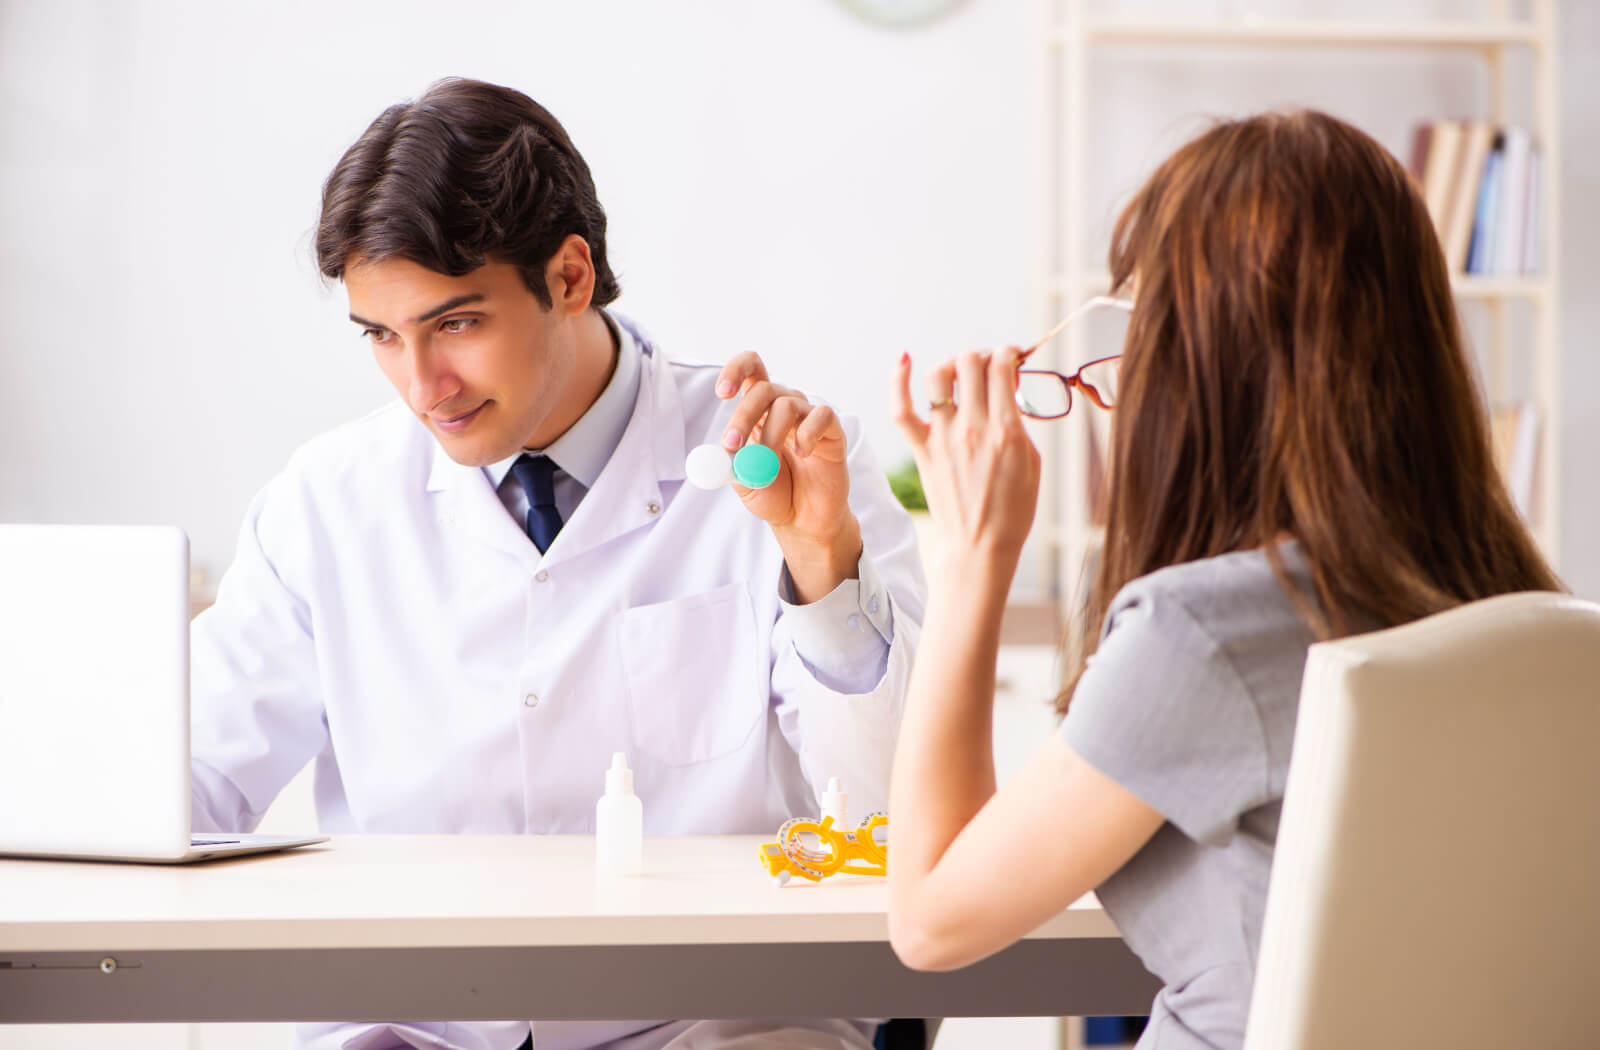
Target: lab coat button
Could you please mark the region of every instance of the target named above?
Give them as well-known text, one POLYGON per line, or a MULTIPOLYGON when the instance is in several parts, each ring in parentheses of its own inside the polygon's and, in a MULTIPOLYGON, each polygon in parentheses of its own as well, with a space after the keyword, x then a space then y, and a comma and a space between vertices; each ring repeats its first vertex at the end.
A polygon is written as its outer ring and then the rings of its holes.
POLYGON ((540 699, 534 694, 530 693, 525 696, 524 704, 529 708, 537 708, 540 699))
POLYGON ((851 614, 846 621, 847 627, 853 631, 860 630, 860 617, 856 614, 851 614))
POLYGON ((880 605, 879 599, 875 594, 869 598, 868 605, 868 612, 875 614, 879 611, 880 605))
POLYGON ((660 513, 661 507, 659 503, 655 501, 651 501, 647 503, 646 508, 648 513, 653 516, 660 513))
POLYGON ((540 583, 547 582, 549 575, 548 571, 544 570, 539 570, 535 575, 535 580, 540 583))

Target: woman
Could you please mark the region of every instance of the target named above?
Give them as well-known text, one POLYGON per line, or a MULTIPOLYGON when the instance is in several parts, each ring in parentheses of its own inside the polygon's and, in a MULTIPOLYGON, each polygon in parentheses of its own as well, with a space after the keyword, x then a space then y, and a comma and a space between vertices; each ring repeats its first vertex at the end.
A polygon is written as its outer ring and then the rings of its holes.
POLYGON ((1445 263, 1425 206, 1401 166, 1366 134, 1323 114, 1303 112, 1219 124, 1166 160, 1119 218, 1109 258, 1114 289, 1133 299, 1115 403, 1106 541, 1089 610, 1092 656, 1073 673, 1060 701, 1062 728, 997 792, 990 743, 1000 613, 1035 509, 1040 459, 1024 431, 1016 397, 1021 350, 965 355, 929 373, 929 419, 912 408, 908 357, 899 363, 898 422, 913 447, 936 526, 940 553, 893 769, 890 936, 899 957, 916 969, 958 968, 1007 946, 1092 889, 1148 967, 1164 982, 1140 1048, 1241 1046, 1306 652, 1313 641, 1389 626, 1502 592, 1561 588, 1515 512, 1492 460, 1487 421, 1461 340, 1445 263))

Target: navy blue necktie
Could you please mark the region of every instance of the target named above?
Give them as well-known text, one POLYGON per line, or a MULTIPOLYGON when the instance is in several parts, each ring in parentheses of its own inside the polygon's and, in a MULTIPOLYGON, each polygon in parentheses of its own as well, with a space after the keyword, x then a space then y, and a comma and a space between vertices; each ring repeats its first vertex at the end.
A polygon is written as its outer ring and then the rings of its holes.
POLYGON ((512 471, 530 501, 526 519, 526 532, 542 554, 546 551, 562 527, 562 520, 555 504, 553 477, 557 466, 548 456, 523 454, 513 464, 512 471))

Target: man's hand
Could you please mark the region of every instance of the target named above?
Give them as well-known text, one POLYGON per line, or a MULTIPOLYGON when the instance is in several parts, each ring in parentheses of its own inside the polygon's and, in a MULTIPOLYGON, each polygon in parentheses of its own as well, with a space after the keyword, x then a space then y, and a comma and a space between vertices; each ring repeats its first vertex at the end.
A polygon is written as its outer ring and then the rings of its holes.
POLYGON ((752 440, 776 451, 781 468, 772 485, 758 491, 732 485, 747 508, 771 527, 783 551, 799 604, 813 602, 827 595, 844 579, 856 577, 862 544, 859 524, 848 506, 849 481, 845 432, 835 412, 828 406, 811 404, 802 392, 773 384, 760 357, 746 352, 726 363, 715 388, 719 399, 740 398, 720 444, 731 454, 752 440))

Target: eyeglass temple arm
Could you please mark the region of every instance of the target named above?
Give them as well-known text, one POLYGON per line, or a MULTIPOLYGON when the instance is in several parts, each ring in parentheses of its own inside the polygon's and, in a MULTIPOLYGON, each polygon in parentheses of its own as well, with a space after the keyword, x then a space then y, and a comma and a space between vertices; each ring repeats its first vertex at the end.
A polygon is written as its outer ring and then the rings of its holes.
POLYGON ((1107 306, 1132 311, 1133 303, 1129 300, 1105 295, 1092 297, 1075 309, 1037 340, 1022 353, 1020 360, 1025 360, 1062 331, 1073 321, 1091 309, 1100 306, 1107 306))

